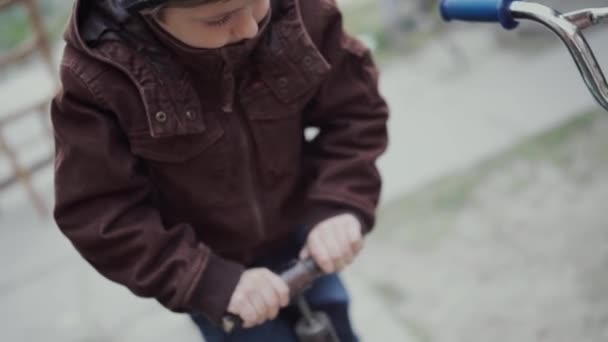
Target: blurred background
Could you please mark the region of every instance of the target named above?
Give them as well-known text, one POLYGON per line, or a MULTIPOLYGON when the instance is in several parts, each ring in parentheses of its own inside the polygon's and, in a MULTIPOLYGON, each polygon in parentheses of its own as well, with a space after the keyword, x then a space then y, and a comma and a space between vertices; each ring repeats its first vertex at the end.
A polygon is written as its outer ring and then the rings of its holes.
MULTIPOLYGON (((446 25, 439 20, 436 0, 341 0, 348 30, 372 48, 382 71, 381 88, 393 111, 389 124, 392 143, 379 163, 385 181, 378 226, 369 238, 361 258, 344 274, 354 299, 352 311, 360 335, 366 341, 432 342, 475 341, 544 341, 559 342, 608 341, 608 115, 596 105, 559 40, 538 24, 527 24, 510 33, 492 25, 457 23, 446 25)), ((201 341, 188 318, 165 311, 155 301, 136 298, 125 289, 102 278, 82 260, 52 222, 52 136, 48 120, 48 100, 58 88, 56 71, 62 48, 61 34, 73 2, 64 0, 10 1, 0 1, 0 280, 0 341, 98 342, 141 341, 201 341), (41 18, 29 20, 27 3, 36 8, 41 18), (39 47, 34 54, 26 54, 30 47, 39 47)), ((591 31, 588 37, 600 62, 608 69, 608 25, 591 31)), ((538 0, 563 11, 607 5, 606 0, 538 0)))

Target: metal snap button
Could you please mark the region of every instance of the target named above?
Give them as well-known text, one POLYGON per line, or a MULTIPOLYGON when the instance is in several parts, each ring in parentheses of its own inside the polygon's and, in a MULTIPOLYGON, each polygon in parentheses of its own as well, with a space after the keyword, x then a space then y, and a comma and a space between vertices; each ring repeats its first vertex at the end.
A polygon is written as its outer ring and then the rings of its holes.
POLYGON ((309 56, 305 56, 303 59, 304 65, 308 67, 310 67, 312 63, 312 58, 309 56))
POLYGON ((280 87, 286 87, 288 84, 288 79, 286 77, 282 77, 278 79, 278 83, 280 87))
POLYGON ((155 117, 158 122, 163 123, 167 121, 167 114, 165 112, 161 111, 160 111, 156 113, 155 117))
POLYGON ((187 111, 186 113, 186 117, 190 120, 194 120, 196 117, 196 113, 192 111, 187 111))

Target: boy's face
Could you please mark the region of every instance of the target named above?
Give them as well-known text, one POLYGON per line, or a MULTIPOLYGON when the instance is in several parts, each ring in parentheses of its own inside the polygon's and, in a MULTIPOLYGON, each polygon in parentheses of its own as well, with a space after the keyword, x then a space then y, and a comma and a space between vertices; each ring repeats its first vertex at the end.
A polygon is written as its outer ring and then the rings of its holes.
POLYGON ((185 7, 169 6, 163 9, 157 19, 161 26, 179 40, 188 45, 198 48, 205 48, 214 49, 255 37, 259 28, 258 24, 268 14, 270 6, 270 0, 220 0, 209 3, 185 7))

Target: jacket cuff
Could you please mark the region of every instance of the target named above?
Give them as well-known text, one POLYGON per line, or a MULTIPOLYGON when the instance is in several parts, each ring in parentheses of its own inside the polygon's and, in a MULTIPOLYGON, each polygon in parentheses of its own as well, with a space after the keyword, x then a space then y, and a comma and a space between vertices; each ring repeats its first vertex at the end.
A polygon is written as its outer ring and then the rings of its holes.
POLYGON ((204 315, 208 319, 219 326, 224 315, 225 315, 233 293, 245 269, 242 265, 222 258, 210 252, 208 261, 191 298, 191 306, 195 312, 199 312, 204 315))
POLYGON ((343 214, 353 214, 360 222, 362 230, 362 235, 368 234, 372 229, 374 222, 374 217, 371 216, 364 213, 360 210, 356 208, 344 205, 340 205, 331 203, 314 203, 306 209, 302 217, 303 228, 300 232, 299 237, 300 241, 305 242, 308 235, 315 226, 326 219, 343 214))

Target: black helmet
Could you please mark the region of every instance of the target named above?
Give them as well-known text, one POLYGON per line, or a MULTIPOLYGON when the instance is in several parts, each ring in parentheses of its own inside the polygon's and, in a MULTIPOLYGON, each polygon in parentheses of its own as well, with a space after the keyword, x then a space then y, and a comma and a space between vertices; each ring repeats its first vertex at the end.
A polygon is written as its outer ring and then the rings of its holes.
POLYGON ((122 7, 130 11, 135 12, 154 7, 167 3, 173 6, 182 6, 186 7, 189 6, 193 6, 205 2, 210 2, 203 0, 118 0, 122 7))
POLYGON ((164 0, 119 0, 119 2, 122 6, 124 8, 128 10, 129 11, 135 12, 160 5, 166 1, 164 0))

